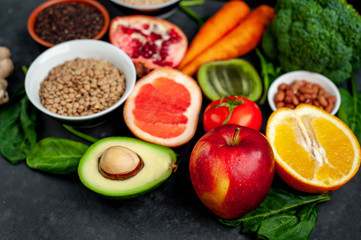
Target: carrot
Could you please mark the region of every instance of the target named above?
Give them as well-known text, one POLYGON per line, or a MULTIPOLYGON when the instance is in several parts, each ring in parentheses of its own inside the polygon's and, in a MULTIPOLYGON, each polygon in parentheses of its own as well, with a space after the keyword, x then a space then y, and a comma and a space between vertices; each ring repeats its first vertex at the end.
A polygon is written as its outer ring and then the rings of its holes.
POLYGON ((179 66, 179 70, 186 65, 190 61, 195 57, 217 41, 221 38, 232 29, 249 14, 250 10, 249 6, 245 2, 237 0, 233 0, 228 2, 209 19, 203 25, 199 30, 196 35, 192 41, 186 54, 184 58, 179 66))
POLYGON ((182 72, 189 75, 195 74, 200 66, 206 62, 234 58, 241 56, 248 53, 256 47, 260 41, 263 34, 267 27, 274 17, 274 9, 267 5, 260 5, 251 12, 248 17, 229 33, 205 51, 199 55, 181 69, 182 72))

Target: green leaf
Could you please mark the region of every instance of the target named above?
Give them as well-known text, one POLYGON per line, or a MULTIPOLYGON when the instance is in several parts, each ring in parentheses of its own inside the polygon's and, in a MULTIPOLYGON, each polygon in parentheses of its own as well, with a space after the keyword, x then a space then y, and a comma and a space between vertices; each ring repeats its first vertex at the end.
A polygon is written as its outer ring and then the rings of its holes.
POLYGON ((317 221, 318 217, 318 206, 317 203, 307 204, 294 214, 288 212, 271 217, 262 221, 258 231, 258 239, 281 240, 287 240, 291 239, 296 240, 305 240, 309 239, 309 237, 317 221))
POLYGON ((202 5, 204 2, 204 0, 186 0, 188 1, 183 0, 179 2, 179 8, 183 11, 189 16, 196 21, 197 24, 200 29, 203 24, 204 24, 204 20, 195 12, 189 7, 191 6, 198 5, 202 5))
MULTIPOLYGON (((1 112, 0 139, 2 139, 0 142, 0 151, 3 156, 13 164, 15 164, 25 159, 36 143, 36 139, 37 137, 35 129, 36 111, 26 96, 20 98, 16 97, 14 101, 7 105, 5 107, 1 112)), ((23 94, 21 91, 19 94, 23 94)))
POLYGON ((48 137, 41 140, 36 145, 28 156, 26 160, 27 165, 31 168, 55 174, 69 174, 75 172, 77 169, 78 164, 81 158, 85 152, 88 148, 88 146, 82 143, 66 139, 52 137, 48 137))
POLYGON ((356 87, 355 83, 355 79, 352 79, 352 91, 353 95, 350 94, 350 92, 342 88, 338 88, 341 96, 341 104, 339 109, 337 115, 340 119, 348 125, 353 132, 357 138, 360 143, 361 141, 361 94, 358 93, 356 87))
POLYGON ((235 226, 242 225, 242 232, 248 235, 255 235, 262 239, 283 239, 282 236, 286 239, 306 239, 311 233, 317 220, 318 210, 316 206, 318 203, 330 200, 329 194, 313 195, 291 192, 280 188, 272 187, 266 198, 258 208, 238 219, 229 220, 225 219, 219 219, 224 224, 230 226, 235 226))
POLYGON ((259 102, 262 105, 266 102, 268 90, 270 85, 277 77, 281 75, 281 70, 280 66, 275 67, 271 62, 267 61, 267 60, 262 54, 260 50, 256 48, 256 53, 260 60, 261 66, 261 74, 263 78, 264 91, 262 96, 259 102))
POLYGON ((63 124, 63 127, 70 132, 79 137, 87 141, 94 143, 97 141, 98 141, 98 139, 81 132, 70 126, 65 124, 63 124))

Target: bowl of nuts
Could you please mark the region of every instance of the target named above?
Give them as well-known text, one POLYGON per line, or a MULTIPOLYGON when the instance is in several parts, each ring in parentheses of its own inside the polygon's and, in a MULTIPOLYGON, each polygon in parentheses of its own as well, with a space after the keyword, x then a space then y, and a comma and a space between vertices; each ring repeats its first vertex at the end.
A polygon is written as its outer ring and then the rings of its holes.
POLYGON ((77 39, 100 39, 104 36, 108 29, 110 21, 110 17, 106 8, 97 1, 93 0, 48 0, 36 7, 28 18, 27 26, 29 34, 36 42, 45 47, 51 47, 65 41, 77 39))
POLYGON ((39 55, 30 66, 25 78, 25 91, 31 103, 40 111, 49 116, 73 125, 85 125, 91 124, 97 120, 102 119, 121 105, 122 105, 132 90, 136 80, 135 66, 129 56, 120 49, 109 43, 101 40, 82 39, 80 40, 73 40, 62 43, 48 49, 39 55))
POLYGON ((306 104, 311 104, 320 108, 334 115, 336 114, 339 108, 341 100, 340 94, 335 84, 328 78, 321 74, 302 70, 292 71, 279 76, 271 85, 268 92, 268 101, 270 106, 273 111, 281 107, 287 107, 292 109, 301 103, 306 104))

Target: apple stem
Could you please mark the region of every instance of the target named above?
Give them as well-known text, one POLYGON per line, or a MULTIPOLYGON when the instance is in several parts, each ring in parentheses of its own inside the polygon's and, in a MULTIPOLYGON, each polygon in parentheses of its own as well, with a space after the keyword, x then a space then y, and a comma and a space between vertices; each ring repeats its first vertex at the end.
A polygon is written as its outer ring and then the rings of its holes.
POLYGON ((238 127, 236 127, 235 130, 232 140, 231 146, 232 145, 239 145, 239 134, 241 129, 238 127))

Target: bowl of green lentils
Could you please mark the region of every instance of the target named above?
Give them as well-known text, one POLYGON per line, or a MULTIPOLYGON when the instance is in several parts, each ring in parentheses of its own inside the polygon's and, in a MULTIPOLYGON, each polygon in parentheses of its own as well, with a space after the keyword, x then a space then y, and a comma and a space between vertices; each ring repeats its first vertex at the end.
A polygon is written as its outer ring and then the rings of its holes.
POLYGON ((38 110, 47 115, 71 125, 85 125, 93 123, 100 119, 104 120, 108 115, 124 103, 132 90, 136 81, 136 73, 134 65, 128 55, 118 48, 107 42, 99 40, 83 39, 78 40, 73 40, 58 44, 48 49, 38 56, 29 67, 25 80, 25 91, 30 101, 38 110))

